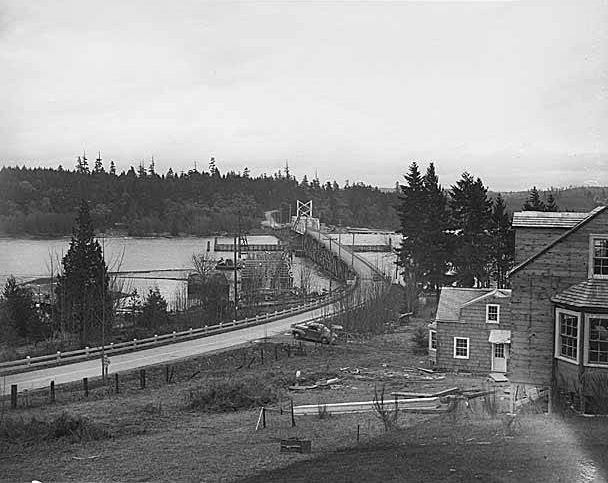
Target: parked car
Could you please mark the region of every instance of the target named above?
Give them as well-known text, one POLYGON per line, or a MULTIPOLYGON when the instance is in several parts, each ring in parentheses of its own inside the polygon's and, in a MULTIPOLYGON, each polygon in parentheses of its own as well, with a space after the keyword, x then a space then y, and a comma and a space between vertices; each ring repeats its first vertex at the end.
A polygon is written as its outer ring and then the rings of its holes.
POLYGON ((327 344, 334 344, 337 340, 337 334, 321 323, 315 322, 305 322, 305 323, 292 324, 292 333, 294 338, 299 339, 304 339, 327 344))

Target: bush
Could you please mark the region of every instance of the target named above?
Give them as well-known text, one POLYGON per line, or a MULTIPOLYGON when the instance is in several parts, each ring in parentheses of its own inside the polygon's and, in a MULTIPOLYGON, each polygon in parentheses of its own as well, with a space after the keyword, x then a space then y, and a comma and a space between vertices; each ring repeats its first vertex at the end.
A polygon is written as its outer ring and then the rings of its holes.
POLYGON ((255 377, 250 377, 236 380, 232 379, 218 382, 214 382, 207 386, 189 390, 188 407, 192 409, 214 412, 225 412, 262 406, 274 402, 278 401, 278 395, 276 389, 264 381, 255 377))
POLYGON ((416 328, 412 337, 412 341, 414 344, 414 353, 428 353, 428 342, 429 344, 428 335, 428 329, 424 326, 420 326, 416 328))
POLYGON ((68 438, 73 442, 79 442, 99 439, 107 437, 107 432, 99 426, 86 418, 78 415, 73 415, 67 412, 64 412, 57 417, 48 421, 39 420, 33 416, 28 422, 22 418, 16 419, 12 419, 8 418, 0 422, 0 440, 7 442, 20 442, 31 441, 54 440, 68 438))

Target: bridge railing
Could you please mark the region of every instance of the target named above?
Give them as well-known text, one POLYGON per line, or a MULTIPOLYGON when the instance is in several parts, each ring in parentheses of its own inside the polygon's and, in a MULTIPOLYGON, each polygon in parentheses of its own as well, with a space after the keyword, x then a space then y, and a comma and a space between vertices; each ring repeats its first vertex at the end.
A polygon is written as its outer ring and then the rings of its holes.
POLYGON ((28 356, 22 359, 0 363, 0 375, 23 372, 44 366, 62 365, 73 362, 99 358, 103 352, 109 356, 137 350, 214 335, 239 329, 262 324, 302 313, 332 304, 345 296, 351 287, 341 287, 330 294, 311 302, 281 310, 239 320, 224 322, 214 325, 174 332, 141 339, 117 343, 111 343, 105 346, 87 347, 78 350, 63 352, 35 357, 28 356))

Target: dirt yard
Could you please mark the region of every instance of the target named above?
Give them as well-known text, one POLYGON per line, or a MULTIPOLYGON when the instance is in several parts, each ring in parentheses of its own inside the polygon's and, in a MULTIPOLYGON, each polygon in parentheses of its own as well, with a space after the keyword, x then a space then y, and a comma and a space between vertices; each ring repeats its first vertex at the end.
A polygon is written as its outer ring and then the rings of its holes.
POLYGON ((121 392, 115 395, 111 386, 95 388, 86 399, 76 384, 57 394, 57 404, 47 404, 48 395, 31 395, 22 409, 2 411, 3 424, 53 419, 63 413, 85 416, 94 428, 101 428, 103 436, 40 438, 24 435, 14 440, 0 434, 0 480, 5 481, 239 481, 320 481, 328 476, 337 481, 605 481, 608 420, 579 418, 555 419, 538 413, 512 422, 479 402, 445 415, 401 414, 397 430, 387 433, 375 414, 296 417, 296 427, 292 427, 289 411, 267 413, 267 428, 255 431, 260 408, 220 413, 198 412, 187 408, 189 391, 229 378, 258 377, 275 386, 280 399, 270 406, 287 408, 292 398, 295 405, 372 400, 375 389, 428 392, 456 386, 464 389, 494 387, 484 377, 450 374, 430 374, 415 369, 426 364, 426 355, 414 353, 411 338, 416 324, 371 339, 360 339, 330 347, 304 343, 302 354, 287 353, 283 344, 291 342, 290 337, 204 358, 195 358, 175 365, 171 383, 166 384, 165 367, 149 368, 147 389, 138 389, 138 374, 121 375, 121 392), (280 454, 280 439, 294 436, 312 440, 311 454, 280 454), (335 383, 322 388, 294 392, 289 390, 299 369, 301 386, 337 378, 335 383))

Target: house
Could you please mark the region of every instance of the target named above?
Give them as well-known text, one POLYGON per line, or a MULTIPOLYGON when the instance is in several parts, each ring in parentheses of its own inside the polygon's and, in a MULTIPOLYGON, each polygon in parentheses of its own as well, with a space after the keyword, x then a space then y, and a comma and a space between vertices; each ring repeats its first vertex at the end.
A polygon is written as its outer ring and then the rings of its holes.
POLYGON ((442 369, 478 372, 507 372, 510 347, 510 325, 511 321, 510 302, 511 291, 504 289, 484 289, 444 287, 441 291, 435 320, 429 327, 429 354, 433 365, 442 369))
POLYGON ((509 274, 512 289, 511 306, 511 318, 512 346, 510 366, 510 380, 514 385, 552 387, 560 392, 575 395, 583 412, 590 392, 589 381, 598 374, 608 376, 608 209, 599 207, 588 213, 559 213, 519 212, 514 214, 513 226, 516 231, 516 265, 509 274))

